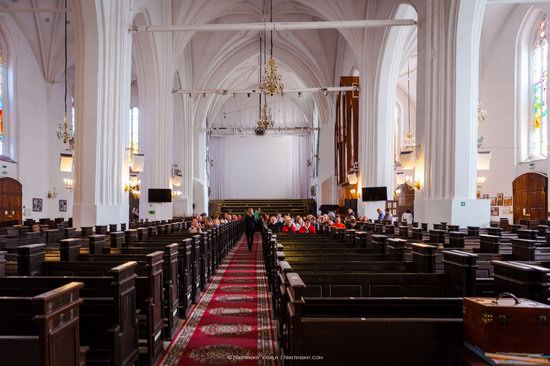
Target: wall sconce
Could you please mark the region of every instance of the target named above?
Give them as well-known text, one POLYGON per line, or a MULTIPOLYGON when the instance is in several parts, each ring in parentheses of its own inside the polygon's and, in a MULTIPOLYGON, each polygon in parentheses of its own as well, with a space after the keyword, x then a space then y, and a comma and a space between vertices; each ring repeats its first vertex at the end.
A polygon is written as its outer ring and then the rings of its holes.
POLYGON ((181 170, 177 164, 172 164, 171 172, 172 178, 172 184, 175 186, 180 187, 182 183, 182 174, 181 170))
POLYGON ((406 176, 405 181, 406 179, 406 184, 410 186, 412 188, 419 190, 421 189, 421 183, 419 178, 417 178, 413 180, 413 177, 411 176, 406 176))
POLYGON ((57 192, 54 186, 51 191, 50 189, 47 194, 47 198, 52 199, 56 198, 58 193, 57 192))
POLYGON ((358 182, 358 177, 359 169, 358 162, 354 162, 348 174, 347 175, 348 184, 352 185, 356 185, 358 182))
POLYGON ((491 156, 491 151, 479 151, 478 149, 477 158, 477 170, 490 170, 491 156))
POLYGON ((174 191, 173 189, 172 194, 173 199, 175 199, 179 198, 182 194, 182 192, 180 191, 174 191))
POLYGON ((484 185, 486 181, 486 177, 481 176, 477 178, 477 186, 478 188, 482 188, 484 185))
POLYGON ((60 153, 60 171, 63 172, 72 172, 73 170, 73 152, 71 151, 68 151, 60 153))
POLYGON ((134 199, 139 199, 140 195, 140 187, 141 181, 136 177, 138 176, 131 176, 129 182, 125 184, 124 191, 126 192, 130 192, 132 195, 134 199))
POLYGON ((406 179, 405 174, 404 172, 396 172, 396 181, 397 185, 401 185, 406 183, 406 179))
POLYGON ((145 159, 144 154, 133 153, 132 156, 131 163, 131 167, 132 171, 137 172, 142 172, 144 171, 145 159))
POLYGON ((74 187, 74 181, 72 179, 68 178, 64 178, 64 184, 65 188, 69 191, 72 191, 74 187))
POLYGON ((407 170, 411 170, 415 168, 415 150, 410 149, 412 150, 404 150, 400 152, 399 157, 399 163, 402 169, 407 170))

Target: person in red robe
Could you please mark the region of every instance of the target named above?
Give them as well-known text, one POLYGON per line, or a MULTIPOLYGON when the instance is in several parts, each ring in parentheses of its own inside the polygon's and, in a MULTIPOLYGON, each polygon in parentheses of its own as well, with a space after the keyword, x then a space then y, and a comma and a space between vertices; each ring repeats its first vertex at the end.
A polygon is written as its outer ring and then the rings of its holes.
POLYGON ((316 234, 316 230, 315 226, 311 224, 310 220, 306 220, 304 224, 305 225, 302 225, 299 231, 299 233, 304 234, 316 234))
POLYGON ((330 226, 337 229, 345 229, 346 227, 344 223, 342 223, 340 216, 337 216, 334 223, 330 226))

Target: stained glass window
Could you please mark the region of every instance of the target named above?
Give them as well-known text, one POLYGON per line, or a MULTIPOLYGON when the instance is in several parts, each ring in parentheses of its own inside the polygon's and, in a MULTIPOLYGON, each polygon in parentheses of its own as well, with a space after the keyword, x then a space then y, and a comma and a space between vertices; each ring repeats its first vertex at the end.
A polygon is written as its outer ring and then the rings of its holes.
POLYGON ((538 24, 532 55, 531 63, 532 87, 532 116, 530 121, 529 136, 529 156, 531 159, 542 158, 546 158, 548 149, 547 132, 547 89, 548 67, 548 18, 544 17, 538 24))
POLYGON ((129 129, 129 146, 133 153, 137 153, 139 149, 139 108, 135 107, 130 108, 129 129))

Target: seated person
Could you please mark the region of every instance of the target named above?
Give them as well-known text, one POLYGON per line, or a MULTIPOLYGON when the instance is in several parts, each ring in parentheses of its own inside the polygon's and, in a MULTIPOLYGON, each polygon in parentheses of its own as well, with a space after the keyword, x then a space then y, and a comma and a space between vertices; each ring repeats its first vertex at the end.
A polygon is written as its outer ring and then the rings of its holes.
POLYGON ((337 229, 345 229, 346 227, 344 223, 342 223, 340 216, 338 216, 335 218, 335 222, 330 226, 337 229))
POLYGON ((413 221, 413 216, 410 209, 407 209, 403 214, 401 218, 402 223, 406 224, 407 225, 412 225, 413 221))
POLYGON ((349 225, 348 223, 349 229, 356 229, 358 228, 358 224, 356 218, 353 216, 351 216, 349 220, 349 225))
POLYGON ((296 229, 290 217, 291 216, 285 216, 284 223, 284 224, 281 229, 281 232, 296 232, 296 229))
POLYGON ((383 218, 382 222, 387 223, 392 223, 393 221, 393 216, 391 214, 389 209, 385 209, 385 214, 383 218))
POLYGON ((189 233, 202 233, 202 229, 200 224, 197 218, 193 218, 191 225, 191 226, 189 229, 189 233))
POLYGON ((296 218, 295 225, 294 223, 296 231, 299 231, 303 225, 304 223, 304 221, 302 217, 301 216, 297 216, 296 218))
POLYGON ((316 229, 314 225, 312 225, 309 219, 307 219, 304 224, 304 226, 303 224, 299 230, 299 233, 304 234, 316 234, 316 229))

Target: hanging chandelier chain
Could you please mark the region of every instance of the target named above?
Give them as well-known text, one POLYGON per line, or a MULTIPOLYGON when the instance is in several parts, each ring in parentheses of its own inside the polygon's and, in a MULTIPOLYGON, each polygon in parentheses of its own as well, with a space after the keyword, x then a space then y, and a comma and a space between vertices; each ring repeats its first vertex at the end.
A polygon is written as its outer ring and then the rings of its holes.
POLYGON ((74 135, 73 126, 69 123, 67 103, 68 88, 67 77, 68 54, 68 50, 67 43, 68 45, 67 34, 68 23, 67 14, 67 0, 65 0, 64 3, 64 37, 64 112, 63 121, 59 124, 59 128, 56 134, 59 140, 61 140, 64 144, 68 144, 70 150, 74 150, 74 144, 75 140, 74 135))
POLYGON ((64 17, 64 108, 65 116, 67 113, 67 95, 68 91, 67 84, 67 62, 68 58, 67 43, 67 0, 65 0, 64 4, 65 8, 64 17))

